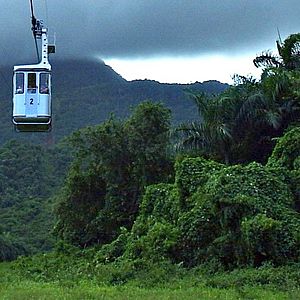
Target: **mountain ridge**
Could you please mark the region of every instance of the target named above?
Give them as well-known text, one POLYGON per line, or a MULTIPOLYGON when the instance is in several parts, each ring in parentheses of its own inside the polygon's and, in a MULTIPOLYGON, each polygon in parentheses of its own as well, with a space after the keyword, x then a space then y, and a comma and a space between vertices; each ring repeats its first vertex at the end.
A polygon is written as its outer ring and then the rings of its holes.
MULTIPOLYGON (((123 118, 128 116, 132 107, 145 100, 149 100, 163 102, 167 107, 171 109, 173 117, 173 123, 178 123, 194 119, 198 117, 193 102, 189 100, 186 92, 187 90, 203 92, 211 94, 216 94, 222 92, 230 86, 227 84, 221 83, 216 80, 206 81, 202 83, 198 82, 186 84, 174 83, 161 83, 157 81, 148 79, 128 81, 101 60, 54 60, 51 63, 53 68, 52 85, 53 131, 50 133, 55 141, 59 140, 63 137, 80 128, 101 123, 112 113, 117 117, 123 118)), ((36 141, 47 139, 47 133, 27 134, 18 134, 14 133, 11 121, 11 111, 12 105, 8 105, 8 100, 12 100, 11 91, 11 81, 12 67, 0 67, 2 76, 0 78, 1 85, 0 88, 0 120, 2 125, 0 129, 0 144, 12 138, 17 139, 24 137, 36 141), (3 82, 8 77, 9 81, 3 82)))

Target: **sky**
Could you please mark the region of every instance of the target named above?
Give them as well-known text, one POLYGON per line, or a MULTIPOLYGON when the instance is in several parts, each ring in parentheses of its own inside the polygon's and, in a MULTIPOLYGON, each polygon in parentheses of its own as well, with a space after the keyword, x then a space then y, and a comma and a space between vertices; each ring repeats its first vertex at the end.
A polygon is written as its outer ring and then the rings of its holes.
MULTIPOLYGON (((54 58, 85 58, 102 60, 127 80, 148 79, 172 83, 191 83, 197 81, 215 80, 231 83, 233 74, 260 76, 260 71, 254 67, 252 61, 255 56, 266 50, 276 51, 275 41, 278 37, 278 30, 283 40, 291 34, 300 32, 300 1, 294 0, 149 0, 34 0, 35 16, 43 21, 49 29, 50 40, 55 36, 57 51, 54 58)), ((0 0, 0 64, 32 63, 35 59, 35 50, 31 32, 29 0, 0 0)))

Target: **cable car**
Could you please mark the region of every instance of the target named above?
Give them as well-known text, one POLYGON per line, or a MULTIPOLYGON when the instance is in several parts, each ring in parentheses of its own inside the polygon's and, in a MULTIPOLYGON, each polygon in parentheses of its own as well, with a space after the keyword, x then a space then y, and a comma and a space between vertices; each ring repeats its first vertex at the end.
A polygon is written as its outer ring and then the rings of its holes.
POLYGON ((13 106, 13 122, 17 131, 49 131, 51 127, 51 66, 50 65, 36 64, 38 65, 27 65, 15 66, 14 69, 13 85, 14 89, 13 106))
POLYGON ((13 81, 13 115, 12 120, 16 130, 20 132, 37 132, 50 131, 51 129, 52 114, 51 99, 51 66, 48 60, 48 53, 53 52, 53 45, 49 46, 48 44, 47 29, 42 27, 42 22, 33 18, 33 31, 35 39, 37 51, 38 52, 36 37, 42 40, 42 56, 40 62, 37 64, 14 66, 13 81))

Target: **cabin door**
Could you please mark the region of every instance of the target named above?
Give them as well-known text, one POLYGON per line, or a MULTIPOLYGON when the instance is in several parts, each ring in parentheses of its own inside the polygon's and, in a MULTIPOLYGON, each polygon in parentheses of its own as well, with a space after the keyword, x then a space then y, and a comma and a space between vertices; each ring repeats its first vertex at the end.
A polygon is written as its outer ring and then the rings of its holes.
POLYGON ((38 95, 38 91, 36 81, 36 73, 28 73, 27 82, 27 87, 25 101, 25 105, 26 107, 25 112, 27 117, 30 116, 37 116, 38 108, 38 99, 39 101, 38 95))

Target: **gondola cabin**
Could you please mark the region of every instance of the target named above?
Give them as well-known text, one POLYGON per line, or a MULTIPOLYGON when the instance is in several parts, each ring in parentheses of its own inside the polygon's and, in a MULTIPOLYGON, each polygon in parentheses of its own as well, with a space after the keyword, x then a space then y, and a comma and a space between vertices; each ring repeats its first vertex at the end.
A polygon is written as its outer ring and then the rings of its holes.
POLYGON ((51 128, 51 65, 49 64, 39 63, 41 64, 14 66, 13 87, 13 122, 17 131, 49 131, 51 128))
POLYGON ((54 53, 55 46, 53 45, 49 47, 47 33, 47 29, 42 27, 42 22, 38 21, 34 18, 33 27, 34 37, 40 39, 42 44, 41 47, 42 54, 40 62, 37 64, 24 65, 14 66, 13 79, 13 113, 12 120, 17 131, 26 132, 38 132, 51 130, 51 123, 52 119, 51 110, 51 66, 48 60, 48 55, 50 52, 54 53))

